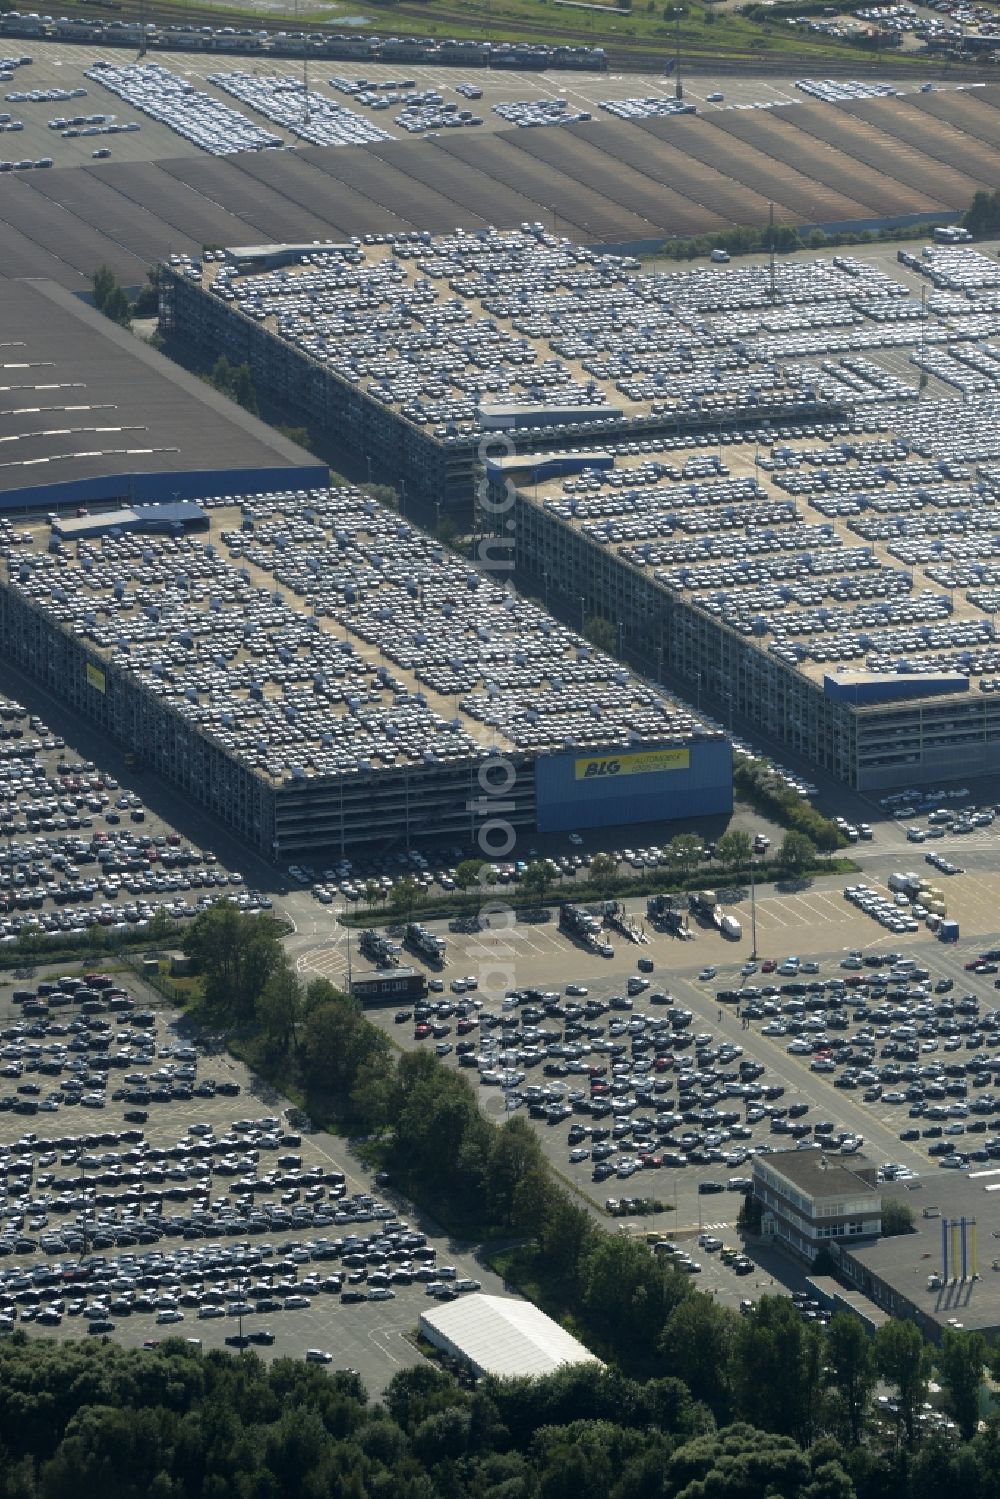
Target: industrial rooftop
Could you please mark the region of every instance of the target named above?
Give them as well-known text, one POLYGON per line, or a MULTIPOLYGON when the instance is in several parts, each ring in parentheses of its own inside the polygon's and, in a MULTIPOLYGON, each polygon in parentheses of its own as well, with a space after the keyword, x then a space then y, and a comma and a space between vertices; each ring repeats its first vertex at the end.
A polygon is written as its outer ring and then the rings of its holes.
POLYGON ((44 281, 0 282, 0 492, 11 502, 30 504, 47 495, 49 504, 94 498, 99 500, 186 497, 204 492, 204 473, 239 472, 241 489, 260 487, 265 475, 311 472, 315 483, 324 471, 308 454, 61 288, 44 281))
POLYGON ((899 1315, 909 1303, 922 1326, 934 1336, 946 1325, 995 1332, 1000 1326, 1000 1260, 993 1258, 1000 1225, 999 1177, 993 1167, 968 1173, 941 1173, 910 1183, 884 1183, 880 1188, 883 1198, 903 1201, 914 1214, 914 1232, 867 1243, 846 1245, 849 1278, 878 1304, 899 1315), (943 1282, 942 1221, 957 1222, 965 1218, 968 1227, 966 1273, 963 1280, 961 1259, 949 1261, 947 1281, 943 1282))
MULTIPOLYGON (((548 129, 442 130, 415 137, 336 146, 300 144, 296 150, 252 150, 217 158, 190 147, 163 123, 140 113, 141 130, 113 136, 114 160, 90 161, 90 139, 52 146, 52 131, 36 128, 31 114, 56 112, 53 104, 24 105, 25 142, 37 157, 46 146, 59 151, 52 169, 11 174, 0 214, 0 276, 44 276, 81 290, 96 266, 106 262, 127 285, 142 282, 147 266, 169 249, 197 255, 204 246, 293 240, 307 242, 428 229, 435 233, 538 221, 581 243, 627 246, 765 222, 772 202, 777 223, 805 226, 880 223, 963 212, 978 188, 992 191, 1000 177, 1000 85, 889 97, 795 104, 772 108, 706 108, 697 115, 619 119, 608 116, 548 129)), ((84 79, 103 111, 132 124, 134 112, 94 79, 84 79)), ((251 125, 267 133, 269 117, 240 106, 251 125)), ((210 87, 203 66, 197 82, 204 94, 210 87)), ((386 117, 365 112, 365 125, 386 117)), ((239 103, 218 90, 217 102, 239 103)))
POLYGON ((563 1366, 585 1362, 598 1362, 586 1347, 530 1302, 480 1294, 466 1295, 455 1303, 423 1313, 420 1318, 420 1330, 439 1346, 465 1359, 480 1373, 488 1373, 500 1378, 541 1377, 563 1366))

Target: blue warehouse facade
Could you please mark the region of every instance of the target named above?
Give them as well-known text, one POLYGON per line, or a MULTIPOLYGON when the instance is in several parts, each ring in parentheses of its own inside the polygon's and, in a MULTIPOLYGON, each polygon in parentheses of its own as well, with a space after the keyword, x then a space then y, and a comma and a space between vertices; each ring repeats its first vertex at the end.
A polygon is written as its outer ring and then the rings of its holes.
POLYGON ((694 739, 683 743, 623 752, 574 751, 540 757, 536 763, 536 815, 538 832, 563 831, 660 821, 673 821, 733 811, 732 746, 726 738, 694 739))

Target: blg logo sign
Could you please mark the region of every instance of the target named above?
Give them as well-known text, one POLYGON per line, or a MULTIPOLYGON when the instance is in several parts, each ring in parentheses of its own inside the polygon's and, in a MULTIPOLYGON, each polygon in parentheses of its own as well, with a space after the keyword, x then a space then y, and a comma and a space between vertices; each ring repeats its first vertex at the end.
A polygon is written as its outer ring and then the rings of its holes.
POLYGON ((690 751, 685 749, 643 751, 611 757, 597 757, 575 760, 575 779, 579 780, 648 774, 657 772, 688 769, 690 764, 690 751))
POLYGON ((622 767, 620 759, 609 759, 605 760, 593 760, 585 762, 584 778, 589 778, 601 776, 617 776, 621 771, 622 767))

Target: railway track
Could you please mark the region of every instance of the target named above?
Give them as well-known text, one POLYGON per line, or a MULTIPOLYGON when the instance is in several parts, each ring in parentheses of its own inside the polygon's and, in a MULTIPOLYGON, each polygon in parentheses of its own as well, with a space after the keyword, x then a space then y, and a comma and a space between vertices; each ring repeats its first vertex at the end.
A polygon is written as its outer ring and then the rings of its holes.
MULTIPOLYGON (((824 76, 852 75, 871 76, 892 71, 927 71, 927 60, 915 55, 899 54, 874 58, 861 54, 836 61, 820 55, 806 43, 799 52, 764 59, 747 50, 731 51, 681 49, 684 72, 791 74, 805 67, 820 70, 824 76)), ((118 0, 114 5, 88 4, 70 0, 61 13, 97 19, 142 20, 164 26, 171 24, 231 25, 248 19, 224 7, 200 6, 161 0, 151 6, 146 0, 118 0)), ((665 35, 662 46, 618 46, 604 39, 609 71, 655 73, 663 61, 673 56, 673 38, 665 35)), ((563 45, 601 45, 593 31, 570 25, 518 21, 517 39, 563 45)), ((393 30, 406 31, 400 21, 413 20, 415 35, 426 22, 426 8, 403 3, 392 7, 393 30)), ((458 9, 435 9, 435 23, 445 30, 452 24, 458 30, 468 28, 469 14, 458 9)), ((996 77, 995 69, 948 64, 949 75, 974 80, 996 77)), ((310 24, 310 33, 337 33, 336 22, 310 24)), ((260 16, 261 27, 274 28, 279 18, 260 16)), ((293 55, 280 57, 281 64, 295 64, 293 55)), ((323 59, 331 63, 343 60, 323 59)))

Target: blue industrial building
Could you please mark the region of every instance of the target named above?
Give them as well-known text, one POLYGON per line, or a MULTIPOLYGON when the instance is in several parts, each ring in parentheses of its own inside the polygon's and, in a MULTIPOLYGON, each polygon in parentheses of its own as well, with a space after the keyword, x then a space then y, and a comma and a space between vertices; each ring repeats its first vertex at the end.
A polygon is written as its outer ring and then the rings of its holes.
POLYGON ((679 744, 623 751, 574 750, 540 757, 536 763, 536 812, 538 832, 565 831, 660 821, 673 821, 733 811, 732 748, 725 738, 695 739, 679 744))
POLYGON ((900 671, 894 674, 851 672, 824 676, 824 695, 834 701, 860 706, 917 700, 969 692, 969 676, 954 672, 912 672, 900 671))

